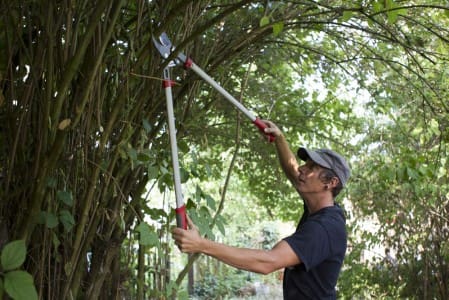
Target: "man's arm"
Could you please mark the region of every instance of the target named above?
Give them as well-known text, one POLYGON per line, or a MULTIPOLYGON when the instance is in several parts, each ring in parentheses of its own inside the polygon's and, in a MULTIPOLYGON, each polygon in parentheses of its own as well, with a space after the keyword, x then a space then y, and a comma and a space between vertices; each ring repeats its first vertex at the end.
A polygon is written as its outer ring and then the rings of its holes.
POLYGON ((188 217, 188 222, 190 229, 186 230, 178 228, 174 229, 172 233, 175 243, 182 252, 193 253, 202 253, 215 258, 227 264, 240 269, 263 274, 268 274, 279 269, 299 264, 300 260, 288 244, 287 242, 283 241, 278 242, 271 250, 265 250, 241 248, 234 247, 212 241, 201 237, 196 227, 188 217))
POLYGON ((289 145, 281 131, 273 122, 264 120, 265 124, 268 126, 265 130, 266 133, 272 133, 275 137, 275 144, 280 164, 283 170, 287 177, 292 183, 295 187, 298 181, 299 175, 299 170, 298 172, 299 165, 295 155, 291 150, 289 145))

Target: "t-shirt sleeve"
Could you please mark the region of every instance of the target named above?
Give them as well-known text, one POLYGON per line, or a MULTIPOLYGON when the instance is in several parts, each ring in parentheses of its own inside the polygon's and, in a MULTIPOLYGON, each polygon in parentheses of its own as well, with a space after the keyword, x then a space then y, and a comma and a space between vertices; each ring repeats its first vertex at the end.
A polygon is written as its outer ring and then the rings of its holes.
POLYGON ((307 271, 321 263, 330 254, 330 247, 327 233, 323 226, 318 221, 309 221, 304 224, 292 235, 284 239, 290 246, 304 265, 307 271))

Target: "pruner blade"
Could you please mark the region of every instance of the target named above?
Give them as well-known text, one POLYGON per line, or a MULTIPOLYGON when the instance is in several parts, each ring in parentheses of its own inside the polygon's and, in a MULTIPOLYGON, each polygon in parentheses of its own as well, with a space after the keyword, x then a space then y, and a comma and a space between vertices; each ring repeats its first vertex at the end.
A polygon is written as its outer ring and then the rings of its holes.
MULTIPOLYGON (((164 32, 157 38, 153 37, 153 42, 156 48, 164 59, 165 59, 169 58, 172 53, 174 52, 175 48, 165 32, 164 32)), ((169 67, 170 66, 178 65, 186 61, 186 57, 183 53, 179 53, 177 57, 172 61, 169 63, 169 67)))

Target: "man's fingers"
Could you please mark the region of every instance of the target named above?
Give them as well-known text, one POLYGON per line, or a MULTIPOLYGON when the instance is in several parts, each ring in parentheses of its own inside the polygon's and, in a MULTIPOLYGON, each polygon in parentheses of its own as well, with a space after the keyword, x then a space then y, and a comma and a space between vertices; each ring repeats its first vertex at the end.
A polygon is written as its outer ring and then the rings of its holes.
POLYGON ((174 228, 172 232, 172 237, 174 240, 175 245, 177 246, 179 250, 183 251, 182 246, 183 242, 182 244, 183 233, 184 229, 178 228, 174 228))
POLYGON ((187 223, 189 229, 187 230, 180 228, 173 228, 171 233, 175 244, 181 252, 186 253, 194 253, 195 249, 197 249, 197 245, 199 238, 199 233, 198 229, 188 215, 186 215, 186 219, 187 223))
POLYGON ((263 120, 263 122, 269 127, 267 128, 272 128, 274 124, 274 123, 268 120, 263 120))
POLYGON ((195 224, 193 222, 188 215, 186 215, 187 219, 187 223, 189 228, 192 229, 198 230, 197 229, 197 228, 195 224))
POLYGON ((263 120, 263 121, 267 126, 264 130, 265 133, 273 135, 276 137, 282 134, 281 130, 279 128, 276 124, 272 122, 267 120, 263 120))

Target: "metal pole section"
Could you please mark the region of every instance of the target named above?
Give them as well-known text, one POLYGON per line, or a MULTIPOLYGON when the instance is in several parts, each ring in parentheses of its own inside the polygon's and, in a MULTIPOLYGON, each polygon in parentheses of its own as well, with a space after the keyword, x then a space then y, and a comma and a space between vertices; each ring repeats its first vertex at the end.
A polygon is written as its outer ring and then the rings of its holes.
POLYGON ((180 59, 183 61, 186 68, 190 68, 202 78, 206 81, 211 85, 237 108, 251 120, 268 139, 269 142, 273 142, 275 139, 275 135, 265 133, 264 129, 268 127, 266 124, 252 113, 224 89, 214 80, 191 60, 182 55, 180 59))
POLYGON ((169 69, 168 67, 164 69, 164 81, 163 81, 165 92, 166 97, 167 115, 169 131, 169 135, 171 148, 171 153, 173 168, 174 185, 175 189, 176 203, 176 212, 177 226, 181 228, 187 229, 187 224, 185 208, 182 192, 181 184, 180 173, 176 135, 175 119, 174 117, 173 100, 171 87, 173 86, 174 82, 170 78, 169 69))
POLYGON ((252 113, 238 101, 224 89, 214 80, 206 73, 193 62, 191 62, 191 64, 190 68, 202 78, 210 84, 221 94, 228 100, 243 113, 253 122, 256 120, 256 116, 252 113))

